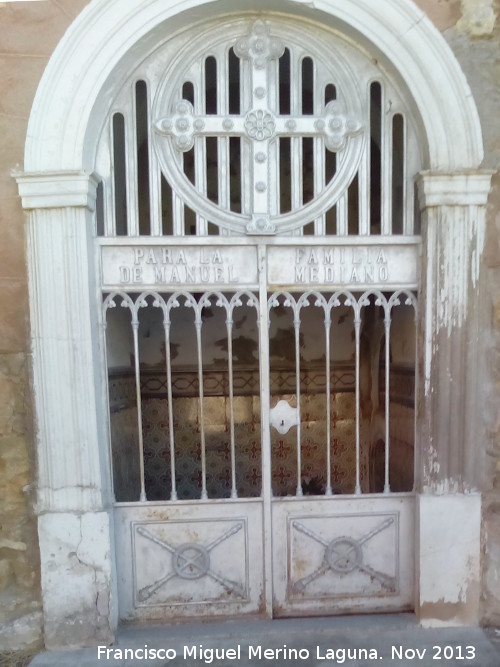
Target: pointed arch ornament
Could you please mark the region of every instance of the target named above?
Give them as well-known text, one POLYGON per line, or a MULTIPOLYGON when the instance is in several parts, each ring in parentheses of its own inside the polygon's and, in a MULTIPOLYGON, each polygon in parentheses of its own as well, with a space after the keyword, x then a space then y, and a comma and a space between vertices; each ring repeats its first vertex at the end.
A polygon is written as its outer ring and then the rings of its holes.
POLYGON ((432 584, 447 567, 438 556, 460 548, 443 542, 437 556, 424 556, 426 544, 450 534, 444 527, 459 516, 464 571, 455 578, 469 583, 479 579, 480 501, 473 448, 475 396, 473 371, 476 346, 465 346, 478 326, 474 298, 484 235, 485 207, 490 185, 490 174, 480 169, 484 153, 478 113, 464 74, 442 36, 411 0, 281 0, 270 1, 190 0, 92 0, 73 23, 54 52, 40 82, 29 121, 23 172, 15 174, 28 220, 28 252, 34 388, 37 427, 39 532, 46 646, 93 644, 97 640, 112 641, 117 622, 116 581, 113 552, 110 467, 103 396, 105 384, 98 328, 100 316, 95 297, 95 270, 92 240, 97 181, 93 173, 99 122, 108 102, 103 91, 109 78, 125 74, 141 48, 152 48, 158 31, 178 30, 187 23, 237 11, 282 11, 330 26, 363 44, 393 69, 411 91, 427 147, 425 170, 417 179, 423 220, 422 307, 420 426, 419 524, 421 552, 416 557, 420 586, 415 606, 425 624, 437 624, 440 599, 454 606, 448 623, 477 623, 479 611, 479 594, 446 587, 447 576, 436 586, 432 584), (447 368, 447 358, 466 348, 466 353, 453 369, 447 368), (465 411, 457 388, 468 386, 465 411), (445 372, 453 389, 441 391, 445 372))

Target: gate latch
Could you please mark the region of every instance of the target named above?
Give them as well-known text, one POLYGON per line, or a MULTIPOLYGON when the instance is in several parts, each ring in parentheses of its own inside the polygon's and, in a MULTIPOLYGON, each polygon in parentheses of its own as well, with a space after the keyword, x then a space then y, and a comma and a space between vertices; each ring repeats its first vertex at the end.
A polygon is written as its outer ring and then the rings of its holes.
POLYGON ((299 417, 297 408, 292 408, 286 400, 279 400, 275 407, 270 410, 270 423, 280 434, 284 435, 289 431, 291 427, 299 424, 299 417))

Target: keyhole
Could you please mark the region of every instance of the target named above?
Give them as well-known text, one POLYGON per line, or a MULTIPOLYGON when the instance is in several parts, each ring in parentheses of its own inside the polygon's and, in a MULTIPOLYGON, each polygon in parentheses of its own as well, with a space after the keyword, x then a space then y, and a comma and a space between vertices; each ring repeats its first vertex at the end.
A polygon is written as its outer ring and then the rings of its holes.
POLYGON ((281 426, 284 426, 284 421, 282 418, 281 422, 281 426))

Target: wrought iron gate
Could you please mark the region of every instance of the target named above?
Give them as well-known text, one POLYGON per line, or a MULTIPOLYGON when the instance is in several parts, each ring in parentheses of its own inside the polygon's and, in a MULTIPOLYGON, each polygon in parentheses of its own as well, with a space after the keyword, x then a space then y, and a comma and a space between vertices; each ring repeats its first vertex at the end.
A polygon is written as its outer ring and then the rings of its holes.
MULTIPOLYGON (((117 536, 120 571, 121 612, 124 618, 156 618, 253 613, 292 614, 338 613, 342 611, 410 608, 412 603, 413 506, 413 456, 406 463, 406 475, 391 465, 391 412, 400 408, 392 388, 397 368, 390 362, 392 314, 405 311, 404 324, 415 320, 416 249, 414 243, 351 245, 288 241, 270 245, 227 240, 214 249, 195 239, 181 246, 123 245, 102 241, 105 317, 115 333, 112 342, 133 365, 110 376, 110 403, 115 479, 117 536), (181 255, 192 268, 200 258, 213 257, 225 280, 222 290, 213 283, 166 291, 155 283, 140 291, 117 289, 121 274, 141 267, 144 280, 155 256, 167 268, 181 255), (365 258, 357 270, 371 262, 384 265, 384 285, 333 288, 324 282, 302 284, 302 263, 317 255, 320 269, 337 268, 335 253, 345 266, 362 251, 365 258), (375 422, 384 443, 382 484, 369 475, 374 449, 374 419, 361 411, 363 339, 371 325, 377 331, 367 364, 375 364, 380 404, 375 422), (124 315, 129 322, 128 348, 115 334, 124 315), (151 355, 156 348, 157 357, 144 362, 144 349, 151 355), (256 351, 245 357, 234 345, 256 351), (156 418, 157 441, 148 423, 156 418), (391 476, 401 492, 391 493, 391 476), (224 350, 223 358, 214 357, 214 350, 224 350), (175 364, 173 350, 182 363, 175 364), (400 279, 406 270, 406 286, 400 279)), ((413 429, 413 386, 404 427, 413 429)), ((413 452, 413 433, 408 434, 409 451, 413 452)))
POLYGON ((418 171, 422 152, 409 100, 380 65, 336 32, 290 18, 263 15, 235 17, 182 31, 152 49, 117 91, 104 126, 95 166, 100 176, 97 231, 109 373, 110 438, 113 462, 120 588, 120 615, 127 619, 266 613, 270 615, 337 613, 344 611, 409 608, 412 604, 413 500, 416 290, 418 282, 418 220, 414 215, 413 174, 418 171))

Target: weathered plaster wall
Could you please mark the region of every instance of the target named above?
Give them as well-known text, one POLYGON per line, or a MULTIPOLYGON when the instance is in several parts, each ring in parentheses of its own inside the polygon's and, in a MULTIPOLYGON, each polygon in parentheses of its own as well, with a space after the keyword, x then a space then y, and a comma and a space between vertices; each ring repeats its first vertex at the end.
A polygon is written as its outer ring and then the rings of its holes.
POLYGON ((493 177, 487 212, 486 240, 479 289, 481 327, 480 394, 479 428, 477 435, 478 458, 482 459, 483 499, 482 623, 500 626, 500 367, 500 123, 500 0, 417 0, 417 4, 425 11, 442 33, 458 59, 467 77, 477 105, 482 124, 485 152, 484 167, 497 172, 493 177))
MULTIPOLYGON (((483 513, 483 619, 486 624, 500 626, 500 412, 499 408, 500 394, 500 173, 497 172, 492 181, 492 191, 489 202, 487 219, 488 223, 482 280, 483 296, 483 323, 485 351, 481 370, 485 379, 481 397, 484 401, 484 434, 486 445, 486 455, 484 475, 487 491, 484 496, 483 513)), ((500 82, 500 71, 497 76, 500 82)))
POLYGON ((485 167, 497 171, 492 180, 492 190, 488 204, 486 241, 483 268, 480 282, 483 355, 481 372, 483 392, 482 427, 478 435, 478 446, 485 447, 484 474, 483 529, 483 556, 482 617, 484 624, 500 626, 500 409, 500 160, 500 1, 470 0, 457 26, 445 35, 456 54, 468 78, 477 103, 483 130, 485 150, 485 167))
POLYGON ((50 55, 69 24, 84 6, 88 0, 46 0, 39 2, 0 4, 0 132, 2 147, 0 154, 0 496, 3 500, 0 504, 0 650, 11 650, 41 644, 43 631, 41 609, 37 528, 34 514, 35 458, 29 380, 28 307, 24 228, 24 216, 11 170, 22 166, 27 124, 35 91, 50 55))

